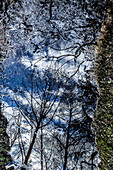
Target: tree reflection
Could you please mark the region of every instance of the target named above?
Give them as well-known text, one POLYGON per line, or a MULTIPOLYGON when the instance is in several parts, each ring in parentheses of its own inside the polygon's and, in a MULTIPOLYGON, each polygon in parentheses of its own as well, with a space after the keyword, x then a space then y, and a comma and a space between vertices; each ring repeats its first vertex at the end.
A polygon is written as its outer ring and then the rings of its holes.
POLYGON ((98 93, 96 86, 92 81, 90 74, 88 72, 90 63, 93 59, 91 52, 91 46, 97 45, 96 39, 105 15, 104 16, 105 1, 73 0, 66 1, 64 0, 62 2, 57 0, 51 1, 40 1, 10 0, 8 1, 1 1, 1 6, 4 11, 4 15, 3 22, 5 26, 5 33, 11 43, 13 52, 10 56, 4 63, 4 73, 2 76, 3 80, 2 84, 5 89, 3 93, 7 92, 10 96, 4 97, 4 102, 7 102, 11 106, 11 100, 13 100, 13 115, 15 122, 15 135, 13 135, 12 145, 18 145, 18 155, 21 159, 21 163, 32 166, 32 157, 36 157, 38 164, 41 170, 48 169, 61 169, 66 170, 66 168, 70 170, 75 169, 95 169, 97 166, 97 153, 94 144, 94 135, 91 127, 96 106, 96 102, 98 93), (29 133, 29 138, 24 135, 29 133), (29 125, 30 130, 26 129, 29 125))

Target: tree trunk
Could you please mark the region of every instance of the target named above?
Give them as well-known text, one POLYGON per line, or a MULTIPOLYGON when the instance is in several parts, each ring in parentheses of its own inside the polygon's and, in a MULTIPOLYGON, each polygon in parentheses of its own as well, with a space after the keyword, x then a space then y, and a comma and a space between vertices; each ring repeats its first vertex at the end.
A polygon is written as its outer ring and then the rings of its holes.
POLYGON ((50 0, 50 10, 49 8, 50 16, 50 21, 52 17, 52 0, 50 0))
POLYGON ((29 158, 31 154, 34 144, 36 139, 37 133, 39 129, 40 123, 41 122, 40 120, 37 124, 37 126, 34 132, 32 142, 31 140, 30 146, 28 150, 27 154, 25 158, 25 162, 24 162, 27 166, 29 158))
POLYGON ((43 130, 41 126, 41 170, 43 170, 43 130))
POLYGON ((66 143, 65 152, 64 161, 63 170, 66 170, 67 163, 68 153, 69 142, 69 138, 70 126, 72 115, 72 107, 70 110, 70 117, 68 127, 67 136, 66 143))

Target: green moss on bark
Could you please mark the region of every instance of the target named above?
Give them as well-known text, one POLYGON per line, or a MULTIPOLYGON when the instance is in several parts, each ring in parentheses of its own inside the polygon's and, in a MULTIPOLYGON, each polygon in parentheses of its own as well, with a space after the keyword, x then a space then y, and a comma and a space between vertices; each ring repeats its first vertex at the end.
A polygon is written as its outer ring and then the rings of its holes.
POLYGON ((99 168, 102 170, 109 170, 113 169, 113 11, 113 0, 108 0, 107 9, 107 13, 108 19, 105 25, 104 26, 104 30, 101 38, 99 42, 98 57, 98 66, 96 74, 97 75, 97 79, 99 86, 100 94, 100 98, 98 104, 97 113, 96 111, 94 126, 95 126, 96 136, 97 148, 99 152, 101 161, 99 168))

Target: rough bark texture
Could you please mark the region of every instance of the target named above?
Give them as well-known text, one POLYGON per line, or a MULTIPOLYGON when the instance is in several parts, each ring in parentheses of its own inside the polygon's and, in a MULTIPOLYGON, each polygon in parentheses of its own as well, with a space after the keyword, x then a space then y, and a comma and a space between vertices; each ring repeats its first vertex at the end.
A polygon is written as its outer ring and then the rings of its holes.
POLYGON ((101 162, 99 166, 100 169, 103 170, 108 170, 113 169, 113 0, 108 0, 107 3, 107 20, 102 29, 102 36, 99 40, 98 59, 97 63, 98 61, 97 75, 97 79, 99 86, 100 94, 100 98, 98 104, 97 112, 95 118, 95 122, 94 122, 96 134, 97 147, 100 155, 101 162))
MULTIPOLYGON (((6 165, 12 161, 10 155, 8 154, 9 148, 10 150, 9 144, 9 140, 8 136, 6 132, 7 122, 6 118, 4 117, 1 111, 1 104, 0 106, 0 170, 4 170, 6 165)), ((13 170, 13 168, 10 168, 10 170, 13 170)))
MULTIPOLYGON (((11 157, 8 153, 9 149, 10 151, 9 142, 9 138, 6 132, 7 124, 7 119, 3 116, 1 106, 1 83, 0 86, 0 170, 4 170, 6 165, 12 161, 11 157)), ((6 57, 7 49, 8 49, 7 40, 5 38, 5 25, 3 21, 5 20, 3 20, 0 24, 0 82, 2 82, 2 76, 3 72, 2 63, 5 57, 6 57)), ((5 11, 3 11, 3 1, 1 0, 0 3, 0 14, 4 12, 4 17, 5 15, 5 11)), ((15 168, 10 168, 10 170, 13 169, 15 168)), ((1 18, 1 14, 0 16, 1 18)))

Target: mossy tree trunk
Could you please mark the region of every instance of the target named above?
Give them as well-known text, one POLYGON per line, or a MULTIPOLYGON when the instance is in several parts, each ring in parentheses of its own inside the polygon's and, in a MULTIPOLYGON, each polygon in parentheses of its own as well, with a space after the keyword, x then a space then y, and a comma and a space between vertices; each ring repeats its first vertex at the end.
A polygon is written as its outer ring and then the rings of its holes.
POLYGON ((103 31, 102 36, 99 40, 98 57, 97 61, 98 65, 97 71, 96 76, 97 74, 97 79, 99 86, 100 93, 100 97, 94 123, 96 134, 97 148, 99 152, 101 161, 99 168, 102 170, 109 170, 113 169, 113 0, 107 0, 107 20, 103 27, 103 31))

